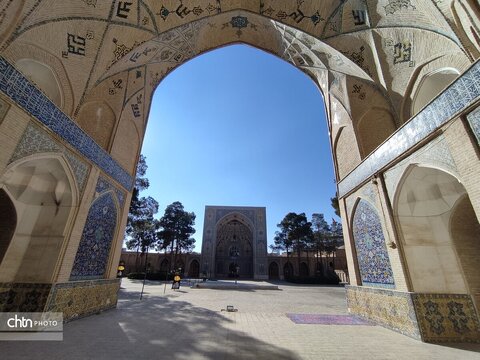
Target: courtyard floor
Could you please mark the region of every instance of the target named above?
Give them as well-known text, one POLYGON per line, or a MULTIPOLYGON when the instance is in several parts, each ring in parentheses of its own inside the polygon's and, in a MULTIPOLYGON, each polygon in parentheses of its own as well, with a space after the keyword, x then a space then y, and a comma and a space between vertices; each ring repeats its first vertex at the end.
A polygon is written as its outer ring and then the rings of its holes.
POLYGON ((143 300, 139 300, 142 282, 123 278, 117 309, 67 323, 64 327, 64 340, 60 342, 22 342, 18 341, 0 342, 0 359, 188 359, 396 359, 480 359, 480 344, 436 345, 423 343, 379 326, 359 325, 338 325, 296 324, 285 314, 314 314, 347 315, 344 287, 316 286, 298 286, 279 283, 279 290, 241 290, 199 289, 182 286, 181 290, 173 291, 168 284, 164 294, 164 285, 156 282, 147 282, 143 300), (231 304, 239 310, 235 312, 220 311, 231 304))

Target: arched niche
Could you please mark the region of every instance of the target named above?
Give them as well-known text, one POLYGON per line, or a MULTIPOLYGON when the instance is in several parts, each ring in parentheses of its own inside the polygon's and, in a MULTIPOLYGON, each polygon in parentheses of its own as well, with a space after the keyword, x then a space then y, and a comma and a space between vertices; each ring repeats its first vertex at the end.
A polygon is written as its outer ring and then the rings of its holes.
POLYGON ((299 269, 299 273, 300 277, 308 277, 309 275, 309 268, 307 264, 308 263, 302 262, 301 261, 299 269))
POLYGON ((194 259, 189 263, 188 276, 191 278, 198 278, 200 274, 200 265, 198 261, 199 260, 194 259))
POLYGON ((125 170, 132 174, 135 174, 137 158, 138 153, 140 149, 140 136, 137 130, 137 128, 133 121, 127 117, 121 118, 121 120, 117 129, 111 150, 112 157, 120 163, 125 170))
POLYGON ((473 295, 478 309, 480 305, 480 272, 478 267, 480 262, 480 224, 468 196, 464 194, 456 203, 453 209, 450 219, 450 231, 455 247, 457 255, 458 254, 463 272, 471 294, 473 295))
POLYGON ((442 68, 424 75, 421 79, 413 97, 411 112, 412 116, 416 115, 424 107, 439 94, 459 76, 459 71, 453 68, 442 68))
POLYGON ((91 204, 83 231, 70 276, 70 280, 100 279, 105 277, 110 256, 110 251, 115 238, 118 219, 118 205, 115 194, 111 191, 107 191, 101 195, 91 204))
POLYGON ((8 194, 2 189, 0 189, 0 255, 0 265, 9 246, 14 235, 17 222, 17 215, 15 207, 8 194))
POLYGON ((283 271, 284 279, 288 279, 294 276, 294 269, 292 263, 288 262, 284 264, 283 271))
POLYGON ((269 279, 271 280, 275 280, 279 279, 279 267, 276 261, 269 263, 269 279))
POLYGON ((362 116, 357 125, 357 137, 362 159, 366 157, 389 137, 396 129, 395 123, 391 113, 384 109, 372 108, 362 116))
POLYGON ((339 130, 334 146, 334 155, 336 160, 337 166, 337 172, 338 179, 342 179, 351 171, 361 162, 361 158, 356 143, 355 138, 355 133, 351 125, 346 125, 339 130))
MULTIPOLYGON (((455 244, 455 238, 464 239, 457 242, 469 243, 468 236, 461 228, 463 220, 458 217, 463 211, 469 217, 464 220, 474 228, 474 217, 465 204, 455 207, 460 198, 468 198, 464 187, 454 176, 444 171, 435 168, 412 165, 406 170, 398 187, 394 202, 394 213, 401 238, 408 270, 414 291, 419 292, 446 293, 466 293, 468 288, 463 274, 461 254, 455 244)), ((474 252, 478 252, 478 243, 474 252)))
POLYGON ((106 150, 108 149, 116 119, 114 112, 109 105, 104 102, 91 101, 84 104, 80 109, 77 119, 79 126, 102 147, 106 150))
POLYGON ((219 222, 216 229, 215 261, 216 277, 221 278, 233 277, 236 273, 236 268, 238 265, 238 276, 244 278, 253 278, 253 232, 241 215, 238 214, 236 217, 228 216, 219 222), (235 270, 232 272, 231 264, 234 264, 235 270))
POLYGON ((160 266, 160 272, 165 272, 165 273, 169 271, 170 270, 169 267, 169 260, 166 258, 165 258, 161 261, 160 266))
POLYGON ((366 286, 395 288, 395 283, 392 268, 385 241, 385 237, 382 226, 381 220, 375 207, 366 200, 359 199, 355 207, 351 226, 362 284, 366 286))
POLYGON ((54 282, 55 271, 58 259, 60 258, 65 238, 68 234, 70 219, 76 205, 77 193, 73 176, 63 158, 46 155, 28 159, 13 164, 6 172, 1 179, 1 183, 4 187, 16 209, 18 221, 14 234, 0 266, 0 282, 54 282))
POLYGON ((64 105, 63 94, 57 77, 53 70, 48 66, 36 60, 25 58, 16 61, 15 65, 17 69, 38 86, 52 102, 56 104, 59 108, 63 108, 64 105))

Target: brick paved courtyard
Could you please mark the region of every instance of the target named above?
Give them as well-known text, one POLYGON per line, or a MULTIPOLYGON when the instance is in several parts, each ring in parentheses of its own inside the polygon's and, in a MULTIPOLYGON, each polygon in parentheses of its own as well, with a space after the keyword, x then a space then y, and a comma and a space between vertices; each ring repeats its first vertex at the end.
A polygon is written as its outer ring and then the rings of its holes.
POLYGON ((164 295, 164 284, 147 283, 143 300, 138 300, 142 282, 123 279, 118 309, 71 322, 65 325, 64 342, 1 342, 0 347, 0 359, 410 359, 480 359, 480 344, 464 344, 452 346, 426 344, 378 326, 358 325, 336 325, 296 324, 285 314, 316 314, 347 315, 343 287, 298 286, 279 284, 280 290, 228 290, 194 289, 184 286, 178 291, 171 290, 168 285, 164 295), (228 305, 234 305, 239 311, 229 313, 220 310, 228 305))

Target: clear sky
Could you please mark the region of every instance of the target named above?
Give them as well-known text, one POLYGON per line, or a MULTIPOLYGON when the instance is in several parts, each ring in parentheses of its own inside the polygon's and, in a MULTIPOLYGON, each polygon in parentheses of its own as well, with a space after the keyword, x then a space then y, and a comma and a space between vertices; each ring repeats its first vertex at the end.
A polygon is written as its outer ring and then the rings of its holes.
POLYGON ((334 174, 322 95, 311 79, 290 64, 265 52, 243 45, 233 45, 201 55, 179 67, 163 80, 155 92, 142 151, 147 160, 150 188, 140 194, 153 196, 160 204, 158 218, 162 216, 166 206, 175 201, 181 201, 187 211, 194 211, 196 215, 196 251, 201 252, 204 211, 205 205, 248 206, 266 206, 268 243, 272 244, 276 226, 288 212, 304 212, 310 217, 313 212, 324 213, 328 222, 335 217, 329 199, 335 195, 334 174))

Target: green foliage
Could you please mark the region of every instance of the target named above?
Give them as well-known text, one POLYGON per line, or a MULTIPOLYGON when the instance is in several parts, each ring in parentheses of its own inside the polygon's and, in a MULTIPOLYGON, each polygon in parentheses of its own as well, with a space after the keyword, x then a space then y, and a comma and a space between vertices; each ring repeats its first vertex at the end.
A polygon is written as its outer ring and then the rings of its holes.
POLYGON ((307 221, 305 213, 297 214, 293 212, 289 212, 277 226, 281 229, 276 232, 275 243, 284 247, 287 251, 287 257, 288 255, 288 249, 291 247, 297 251, 298 259, 298 263, 300 263, 300 257, 301 251, 307 247, 312 235, 311 223, 307 221))
POLYGON ((172 254, 175 248, 176 255, 180 252, 192 252, 196 240, 190 237, 196 232, 194 228, 196 215, 192 212, 185 211, 182 203, 177 201, 167 206, 163 217, 158 221, 161 229, 157 234, 159 240, 158 244, 158 248, 165 249, 170 247, 171 249, 172 254))
POLYGON ((159 225, 158 221, 153 217, 158 211, 158 202, 151 197, 143 197, 139 198, 139 192, 149 187, 149 181, 145 176, 147 168, 145 156, 141 155, 138 163, 134 190, 132 196, 127 220, 126 233, 127 240, 126 245, 128 249, 135 249, 139 250, 143 253, 154 247, 158 241, 157 232, 159 225))
POLYGON ((339 201, 337 196, 330 198, 332 208, 334 209, 335 214, 339 217, 341 217, 339 205, 339 201))

